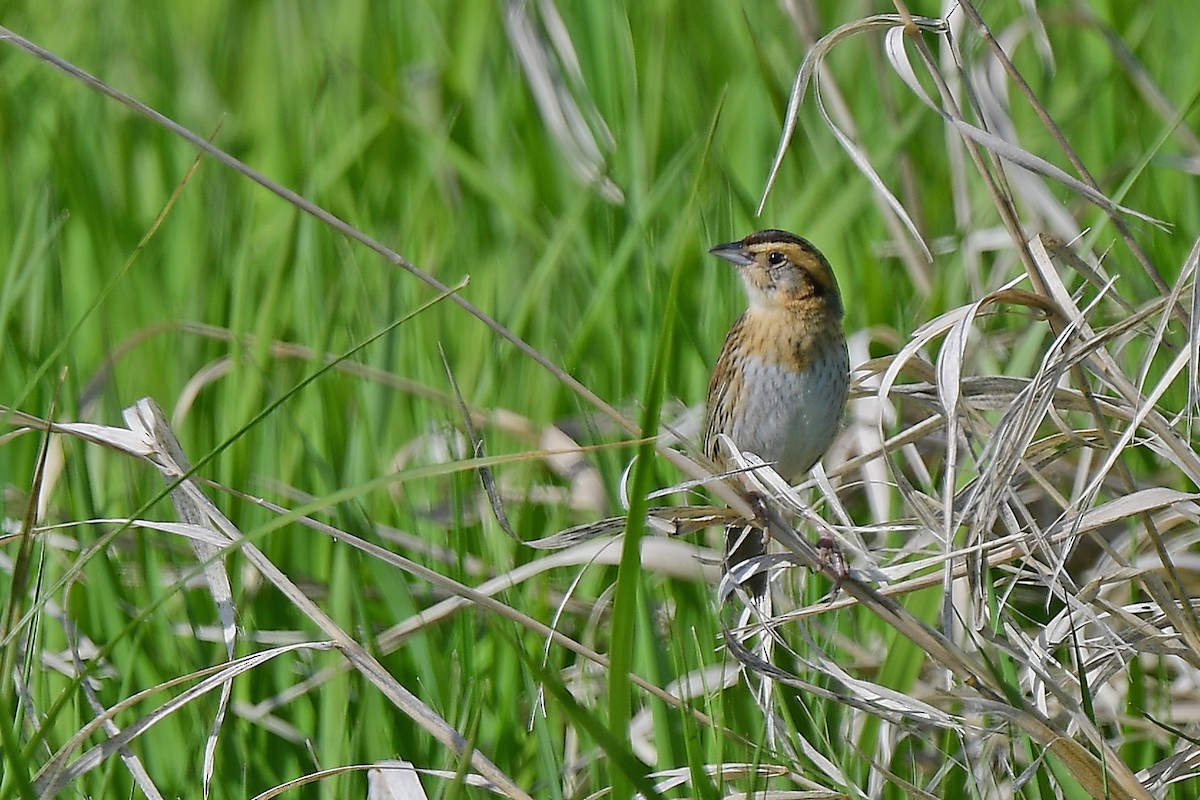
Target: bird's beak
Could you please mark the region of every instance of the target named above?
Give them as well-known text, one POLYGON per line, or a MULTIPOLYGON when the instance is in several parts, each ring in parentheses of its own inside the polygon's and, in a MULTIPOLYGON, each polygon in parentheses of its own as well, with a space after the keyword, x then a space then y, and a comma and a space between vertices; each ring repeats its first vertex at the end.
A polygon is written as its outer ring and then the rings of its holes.
POLYGON ((718 245, 710 249, 709 252, 717 257, 730 262, 739 267, 744 267, 754 262, 749 252, 745 249, 740 241, 736 241, 718 245))

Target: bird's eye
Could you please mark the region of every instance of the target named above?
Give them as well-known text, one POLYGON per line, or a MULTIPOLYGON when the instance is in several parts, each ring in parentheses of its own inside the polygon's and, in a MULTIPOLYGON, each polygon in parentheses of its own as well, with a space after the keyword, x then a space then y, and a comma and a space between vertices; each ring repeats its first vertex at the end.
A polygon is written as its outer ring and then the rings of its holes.
POLYGON ((768 264, 773 267, 778 267, 784 264, 787 260, 785 255, 780 251, 771 251, 768 255, 768 264))

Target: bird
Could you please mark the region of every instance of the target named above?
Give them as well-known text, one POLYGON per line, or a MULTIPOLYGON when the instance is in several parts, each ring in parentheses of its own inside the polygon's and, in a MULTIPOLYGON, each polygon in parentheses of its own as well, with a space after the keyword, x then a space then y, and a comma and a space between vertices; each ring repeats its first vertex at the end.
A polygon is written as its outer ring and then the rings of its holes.
MULTIPOLYGON (((712 373, 707 392, 703 447, 705 455, 720 468, 729 468, 718 444, 718 434, 726 434, 740 450, 754 453, 794 484, 815 465, 834 441, 849 391, 849 356, 843 328, 843 305, 835 275, 825 256, 807 240, 785 230, 769 229, 749 234, 744 239, 714 246, 709 253, 735 266, 744 286, 748 306, 728 332, 712 373)), ((766 531, 752 524, 734 523, 726 527, 725 568, 729 573, 742 563, 766 553, 766 531)), ((764 569, 741 581, 752 599, 765 595, 769 577, 764 569)))

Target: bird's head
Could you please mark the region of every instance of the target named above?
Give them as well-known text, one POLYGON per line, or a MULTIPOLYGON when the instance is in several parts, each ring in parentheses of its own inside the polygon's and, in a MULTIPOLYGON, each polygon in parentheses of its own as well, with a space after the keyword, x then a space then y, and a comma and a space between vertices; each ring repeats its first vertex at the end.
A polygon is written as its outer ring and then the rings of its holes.
POLYGON ((751 309, 801 309, 807 307, 822 307, 840 316, 842 308, 836 280, 828 261, 810 242, 787 231, 771 229, 753 233, 740 240, 713 247, 709 252, 735 265, 744 283, 751 309))

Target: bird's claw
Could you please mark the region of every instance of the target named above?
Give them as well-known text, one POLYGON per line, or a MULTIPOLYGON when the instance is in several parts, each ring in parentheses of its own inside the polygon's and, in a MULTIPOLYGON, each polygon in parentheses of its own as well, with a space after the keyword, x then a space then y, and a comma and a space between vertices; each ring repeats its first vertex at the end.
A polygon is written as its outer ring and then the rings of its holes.
POLYGON ((832 596, 836 596, 840 590, 842 580, 850 574, 845 557, 838 543, 832 538, 827 535, 822 535, 817 541, 818 557, 816 565, 817 571, 824 571, 827 567, 834 575, 832 596))

